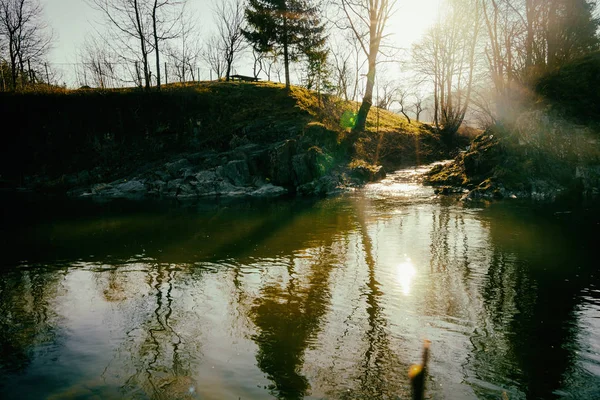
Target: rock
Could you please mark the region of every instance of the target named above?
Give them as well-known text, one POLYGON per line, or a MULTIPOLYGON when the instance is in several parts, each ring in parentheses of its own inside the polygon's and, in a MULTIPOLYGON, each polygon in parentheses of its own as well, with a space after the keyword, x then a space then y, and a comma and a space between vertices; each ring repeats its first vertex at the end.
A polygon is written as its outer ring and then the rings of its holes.
POLYGON ((138 180, 130 180, 114 186, 114 190, 126 194, 137 194, 146 192, 146 188, 144 184, 138 180))
POLYGON ((322 123, 312 122, 307 125, 303 133, 302 140, 309 145, 316 145, 325 147, 331 149, 335 148, 337 146, 338 138, 338 133, 335 131, 327 129, 322 123))
POLYGON ((271 154, 271 171, 272 182, 277 185, 290 186, 294 183, 294 176, 292 164, 292 159, 295 154, 296 142, 295 140, 287 140, 274 149, 271 154))
POLYGON ((146 186, 140 180, 130 180, 122 182, 118 181, 108 184, 103 184, 93 185, 91 188, 91 195, 95 195, 105 197, 118 198, 139 197, 144 196, 147 192, 146 186))
POLYGON ((162 194, 167 196, 174 197, 178 195, 180 191, 180 186, 184 183, 183 179, 175 179, 168 182, 167 183, 162 194))
POLYGON ((177 177, 181 174, 181 170, 186 169, 188 169, 192 167, 191 163, 185 158, 179 160, 165 164, 165 170, 173 177, 177 177))
POLYGON ((386 174, 385 170, 382 166, 378 165, 369 165, 365 163, 362 163, 351 168, 351 172, 352 176, 364 182, 374 182, 379 180, 385 178, 386 174))
POLYGON ((150 173, 150 179, 154 180, 158 180, 166 182, 170 180, 171 179, 171 175, 167 172, 163 170, 155 170, 150 173))
POLYGON ((306 153, 306 161, 310 169, 311 174, 313 178, 318 178, 325 175, 334 165, 334 159, 320 148, 316 146, 312 146, 306 153))
POLYGON ((280 186, 276 186, 272 184, 267 184, 250 193, 251 196, 260 197, 275 197, 287 194, 288 190, 280 186))
POLYGON ((218 174, 233 184, 237 186, 242 186, 250 183, 250 172, 246 161, 242 160, 238 160, 234 161, 231 161, 225 165, 218 168, 218 174))
POLYGON ((273 149, 255 144, 246 144, 233 150, 229 153, 232 160, 245 160, 248 166, 251 175, 268 175, 270 171, 269 170, 271 160, 270 159, 269 151, 273 149))
POLYGON ((340 178, 336 175, 327 175, 300 186, 297 188, 297 192, 302 195, 307 196, 315 196, 313 195, 322 196, 329 195, 341 192, 343 189, 341 185, 340 178))
POLYGON ((437 187, 434 189, 434 193, 440 195, 447 195, 454 194, 463 193, 464 189, 460 187, 450 186, 439 186, 441 187, 437 187))
POLYGON ((80 185, 89 185, 91 180, 91 176, 89 171, 85 170, 82 171, 78 173, 78 180, 80 185))
POLYGON ((213 182, 217 180, 218 178, 217 174, 215 170, 205 170, 198 172, 195 176, 196 180, 199 182, 213 182))
POLYGON ((300 185, 312 181, 313 177, 311 171, 307 162, 307 154, 299 154, 292 157, 292 167, 294 175, 294 181, 295 185, 300 185))

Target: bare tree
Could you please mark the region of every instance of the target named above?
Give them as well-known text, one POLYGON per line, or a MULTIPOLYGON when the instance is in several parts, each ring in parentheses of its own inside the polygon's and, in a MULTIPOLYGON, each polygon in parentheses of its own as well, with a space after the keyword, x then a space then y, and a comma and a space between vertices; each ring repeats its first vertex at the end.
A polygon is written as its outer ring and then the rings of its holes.
POLYGON ((332 46, 330 52, 332 61, 334 86, 336 87, 335 95, 349 101, 349 91, 351 84, 351 65, 350 67, 352 53, 345 50, 343 45, 339 45, 335 46, 332 46))
POLYGON ((183 15, 183 6, 186 0, 153 0, 151 9, 152 19, 152 28, 154 43, 154 49, 156 64, 156 71, 157 87, 160 91, 161 83, 160 45, 163 41, 176 38, 181 34, 181 22, 183 15))
POLYGON ((105 42, 99 38, 90 36, 85 39, 83 46, 79 52, 79 57, 80 63, 83 69, 83 79, 78 79, 81 86, 92 84, 93 86, 103 88, 116 86, 117 75, 116 68, 118 63, 117 58, 111 51, 105 42))
POLYGON ((187 75, 193 80, 200 79, 196 75, 198 65, 200 64, 202 56, 202 48, 200 44, 200 35, 198 26, 195 22, 196 14, 186 12, 180 23, 180 27, 181 33, 177 39, 170 41, 167 50, 168 59, 171 66, 171 73, 181 82, 185 82, 187 75))
POLYGON ((422 96, 418 93, 414 93, 414 101, 413 106, 415 114, 415 118, 417 122, 419 122, 421 113, 427 109, 423 107, 423 100, 422 96))
POLYGON ((237 54, 245 49, 248 45, 244 38, 242 31, 245 26, 245 0, 220 0, 216 8, 215 13, 218 30, 218 36, 220 44, 220 48, 224 53, 223 57, 226 63, 226 80, 229 81, 234 60, 237 54))
POLYGON ((224 54, 219 47, 219 36, 212 36, 205 45, 205 47, 202 53, 202 57, 208 65, 210 69, 216 73, 217 79, 221 79, 226 71, 227 67, 227 62, 224 57, 224 54))
POLYGON ((481 22, 479 0, 451 0, 448 5, 449 8, 442 21, 429 30, 421 42, 413 46, 413 59, 417 72, 432 83, 434 94, 434 108, 433 113, 434 123, 441 132, 448 145, 452 141, 455 134, 464 120, 471 99, 476 59, 477 44, 481 22))
MULTIPOLYGON (((410 94, 407 89, 401 88, 396 89, 396 94, 395 101, 399 104, 400 108, 400 112, 404 115, 410 125, 411 120, 407 112, 407 108, 410 95, 410 94)), ((417 117, 417 122, 418 120, 418 115, 417 117)))
POLYGON ((11 74, 11 85, 14 91, 17 87, 17 79, 21 77, 21 83, 32 80, 32 77, 25 73, 25 67, 29 68, 29 64, 41 62, 41 58, 46 54, 50 47, 52 40, 52 35, 43 19, 43 9, 38 0, 0 0, 0 35, 6 42, 5 46, 8 50, 8 58, 11 74))
MULTIPOLYGON (((126 49, 137 55, 136 59, 141 59, 143 70, 143 80, 146 90, 149 90, 151 83, 151 72, 149 64, 149 55, 152 50, 150 39, 152 34, 152 24, 151 15, 144 0, 90 0, 92 5, 98 10, 103 13, 108 25, 114 27, 117 32, 114 32, 116 37, 126 49)), ((136 66, 136 74, 139 73, 136 66)))
POLYGON ((372 104, 373 90, 375 82, 377 59, 382 41, 385 38, 384 31, 395 6, 396 0, 339 0, 343 12, 346 18, 347 25, 353 33, 356 41, 358 42, 368 61, 368 65, 367 80, 363 100, 356 119, 356 123, 353 129, 354 134, 364 131, 366 123, 367 116, 372 104))
POLYGON ((178 36, 180 27, 180 21, 185 0, 87 0, 104 15, 107 24, 113 28, 115 37, 125 49, 135 55, 136 61, 142 61, 144 87, 149 91, 152 73, 149 60, 151 53, 155 51, 157 85, 160 89, 161 77, 160 52, 160 43, 178 36))

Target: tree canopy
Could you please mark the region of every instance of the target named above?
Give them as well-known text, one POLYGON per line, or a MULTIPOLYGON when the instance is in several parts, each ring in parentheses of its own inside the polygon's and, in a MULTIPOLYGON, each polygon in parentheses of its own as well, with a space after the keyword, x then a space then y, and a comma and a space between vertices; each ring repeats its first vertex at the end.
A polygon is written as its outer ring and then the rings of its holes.
POLYGON ((302 54, 314 59, 315 53, 319 53, 324 48, 326 40, 323 26, 320 22, 318 14, 318 8, 308 0, 250 0, 245 13, 248 27, 243 30, 243 34, 256 50, 262 53, 272 53, 276 55, 282 55, 284 60, 286 88, 290 87, 290 75, 289 68, 290 62, 297 61, 302 54))

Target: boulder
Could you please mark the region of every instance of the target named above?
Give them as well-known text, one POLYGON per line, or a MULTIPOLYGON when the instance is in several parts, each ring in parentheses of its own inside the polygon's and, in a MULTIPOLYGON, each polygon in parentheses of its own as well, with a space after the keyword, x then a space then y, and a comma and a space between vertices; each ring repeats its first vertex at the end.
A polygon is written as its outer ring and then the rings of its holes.
POLYGON ((139 197, 147 194, 147 188, 145 184, 138 180, 128 180, 124 181, 117 181, 110 184, 101 184, 92 186, 91 190, 91 194, 106 197, 118 198, 139 197))
POLYGON ((185 169, 188 169, 192 167, 191 163, 185 158, 183 158, 174 162, 166 163, 164 167, 166 171, 173 177, 177 177, 183 174, 180 172, 185 169))
POLYGON ((231 161, 225 165, 217 168, 218 174, 229 181, 231 183, 237 186, 241 186, 249 184, 251 180, 250 173, 247 163, 243 160, 234 160, 236 161, 231 161))
POLYGON ((271 172, 272 182, 277 185, 286 186, 291 186, 294 182, 294 174, 292 164, 292 160, 296 150, 296 140, 287 140, 275 148, 271 153, 271 172))
POLYGON ((280 186, 276 186, 272 184, 267 184, 250 193, 251 196, 260 197, 275 197, 287 194, 288 190, 280 186))
POLYGON ((297 154, 292 157, 292 167, 294 175, 294 181, 295 185, 300 185, 312 181, 313 177, 312 173, 307 161, 307 154, 305 153, 303 154, 297 154))
POLYGON ((364 163, 354 166, 351 171, 352 176, 358 179, 363 182, 374 182, 379 180, 385 178, 386 174, 385 170, 382 166, 378 165, 368 165, 364 163))

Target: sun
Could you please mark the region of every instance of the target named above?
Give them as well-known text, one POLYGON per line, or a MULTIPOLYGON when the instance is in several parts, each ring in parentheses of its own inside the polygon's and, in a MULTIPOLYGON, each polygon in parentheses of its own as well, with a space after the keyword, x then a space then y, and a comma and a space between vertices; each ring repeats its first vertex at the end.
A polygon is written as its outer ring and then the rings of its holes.
POLYGON ((385 31, 394 35, 391 39, 392 43, 402 49, 410 50, 413 43, 418 42, 426 31, 438 21, 440 7, 445 0, 409 0, 399 0, 396 7, 396 11, 389 22, 389 30, 385 31))

